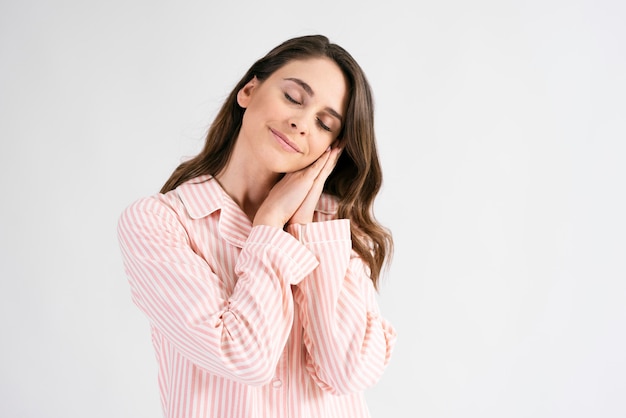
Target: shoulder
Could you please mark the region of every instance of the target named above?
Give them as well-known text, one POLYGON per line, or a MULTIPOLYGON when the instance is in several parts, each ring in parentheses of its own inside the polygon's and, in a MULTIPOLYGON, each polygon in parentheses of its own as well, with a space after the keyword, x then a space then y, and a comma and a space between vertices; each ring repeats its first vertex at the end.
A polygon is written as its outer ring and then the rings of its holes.
POLYGON ((136 233, 149 230, 152 231, 169 224, 177 223, 179 216, 180 209, 171 198, 168 194, 157 194, 137 199, 125 208, 120 215, 118 222, 118 233, 136 233))

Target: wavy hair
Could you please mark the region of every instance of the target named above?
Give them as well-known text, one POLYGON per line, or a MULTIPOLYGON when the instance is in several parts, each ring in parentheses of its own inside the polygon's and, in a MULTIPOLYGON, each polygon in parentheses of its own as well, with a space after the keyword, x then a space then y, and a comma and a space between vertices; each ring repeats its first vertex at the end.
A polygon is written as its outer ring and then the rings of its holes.
POLYGON ((376 220, 373 211, 374 200, 382 185, 382 172, 377 151, 374 127, 374 105, 370 86, 362 69, 350 54, 343 48, 330 42, 324 35, 308 35, 287 40, 273 49, 253 64, 229 95, 209 128, 203 149, 198 155, 180 164, 173 172, 159 192, 166 193, 188 180, 207 174, 215 176, 223 170, 229 159, 241 127, 244 111, 237 103, 237 92, 255 77, 261 82, 290 61, 324 57, 331 59, 338 65, 348 80, 349 99, 342 129, 338 137, 344 149, 333 171, 325 182, 324 191, 338 198, 338 217, 351 220, 352 249, 367 263, 374 286, 378 289, 378 282, 383 266, 390 260, 393 249, 392 234, 376 220))

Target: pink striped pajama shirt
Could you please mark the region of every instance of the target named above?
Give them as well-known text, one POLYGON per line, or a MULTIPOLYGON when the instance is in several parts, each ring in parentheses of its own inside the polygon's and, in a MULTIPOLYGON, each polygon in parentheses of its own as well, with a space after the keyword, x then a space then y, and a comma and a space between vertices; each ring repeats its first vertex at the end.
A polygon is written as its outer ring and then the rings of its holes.
POLYGON ((269 417, 353 418, 370 417, 362 391, 377 382, 389 360, 395 339, 395 330, 379 314, 375 291, 363 262, 351 248, 350 221, 335 218, 336 202, 329 196, 322 196, 315 213, 315 222, 304 225, 291 225, 283 229, 267 226, 253 226, 247 216, 211 176, 202 176, 182 184, 175 190, 136 201, 123 212, 119 221, 118 230, 124 265, 130 284, 132 300, 150 321, 158 365, 158 382, 164 415, 169 418, 242 418, 269 417))

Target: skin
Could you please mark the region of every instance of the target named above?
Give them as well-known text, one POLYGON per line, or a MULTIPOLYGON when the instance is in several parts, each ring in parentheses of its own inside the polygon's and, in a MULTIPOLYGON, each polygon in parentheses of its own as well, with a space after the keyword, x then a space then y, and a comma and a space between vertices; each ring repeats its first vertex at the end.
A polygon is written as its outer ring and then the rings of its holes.
POLYGON ((314 209, 321 195, 324 183, 332 171, 341 152, 341 148, 336 145, 347 103, 347 82, 341 70, 333 61, 326 58, 290 61, 262 82, 255 78, 246 84, 237 94, 238 103, 245 111, 241 129, 232 154, 226 167, 216 177, 224 189, 239 205, 252 221, 253 225, 268 225, 282 228, 288 223, 312 223, 314 209))

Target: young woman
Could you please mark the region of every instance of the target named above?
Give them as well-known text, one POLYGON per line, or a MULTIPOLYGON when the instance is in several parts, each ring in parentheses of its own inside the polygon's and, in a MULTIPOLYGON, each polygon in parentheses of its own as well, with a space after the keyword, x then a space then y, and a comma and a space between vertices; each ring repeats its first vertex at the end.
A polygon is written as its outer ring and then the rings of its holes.
POLYGON ((373 105, 370 87, 360 67, 346 51, 323 36, 305 36, 285 41, 255 63, 232 91, 209 129, 204 149, 196 157, 179 165, 158 194, 136 201, 123 212, 117 228, 133 301, 149 319, 159 367, 158 382, 165 417, 251 418, 256 417, 369 417, 362 391, 376 383, 388 363, 395 339, 395 329, 380 316, 376 298, 377 282, 392 250, 391 234, 374 219, 372 205, 381 185, 381 170, 377 154, 373 124, 373 105))

